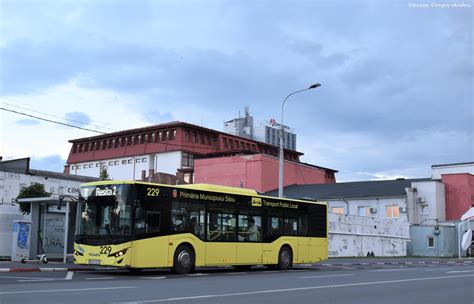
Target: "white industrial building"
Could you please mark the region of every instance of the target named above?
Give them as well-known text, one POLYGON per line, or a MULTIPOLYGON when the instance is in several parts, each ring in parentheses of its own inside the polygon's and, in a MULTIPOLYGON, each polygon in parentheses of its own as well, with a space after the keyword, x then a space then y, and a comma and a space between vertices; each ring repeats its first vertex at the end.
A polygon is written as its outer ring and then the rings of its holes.
MULTIPOLYGON (((29 186, 34 183, 43 184, 46 192, 50 193, 52 196, 67 195, 77 196, 79 192, 79 186, 83 183, 97 180, 97 178, 86 177, 40 170, 30 169, 29 164, 31 159, 27 158, 4 161, 0 161, 0 250, 0 257, 8 257, 11 255, 12 233, 12 225, 14 220, 31 220, 30 215, 23 215, 19 210, 19 206, 16 200, 21 188, 29 186)), ((61 213, 42 207, 41 212, 41 227, 43 231, 51 231, 44 243, 45 250, 50 253, 57 253, 62 254, 62 244, 56 240, 62 240, 64 233, 64 212, 61 213)), ((72 228, 70 241, 75 231, 72 228)))

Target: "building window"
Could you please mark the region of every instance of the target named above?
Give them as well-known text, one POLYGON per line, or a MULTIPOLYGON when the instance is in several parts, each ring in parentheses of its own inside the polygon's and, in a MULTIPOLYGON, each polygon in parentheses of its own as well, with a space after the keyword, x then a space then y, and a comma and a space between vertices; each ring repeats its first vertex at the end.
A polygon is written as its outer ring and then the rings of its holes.
POLYGON ((122 160, 122 164, 127 164, 127 160, 122 160))
POLYGON ((185 141, 189 141, 190 140, 189 135, 189 131, 185 131, 185 141))
POLYGON ((142 158, 142 162, 145 163, 143 162, 147 162, 147 158, 142 158))
POLYGON ((371 216, 370 209, 370 207, 365 207, 366 206, 362 207, 358 207, 358 215, 361 216, 371 216))
POLYGON ((114 162, 113 161, 109 161, 109 166, 113 166, 114 164, 114 162))
POLYGON ((138 158, 134 161, 137 163, 141 163, 141 160, 142 159, 138 158))
POLYGON ((427 238, 427 242, 428 248, 435 248, 435 241, 434 237, 430 236, 427 238))
POLYGON ((77 165, 76 169, 81 169, 81 165, 77 165))
POLYGON ((133 159, 129 159, 128 162, 128 164, 132 164, 133 163, 133 159))
POLYGON ((224 148, 228 148, 228 143, 227 138, 223 138, 223 140, 224 148))
POLYGON ((389 205, 391 206, 386 206, 386 214, 387 218, 399 218, 399 207, 395 205, 389 205))
POLYGON ((119 165, 119 161, 117 160, 118 161, 114 161, 114 165, 119 165))
POLYGON ((96 167, 100 167, 101 163, 100 165, 100 161, 99 163, 96 163, 96 167))
POLYGON ((344 207, 332 207, 331 210, 332 213, 337 214, 345 214, 345 212, 344 207))
POLYGON ((169 139, 174 140, 176 137, 177 131, 175 130, 173 130, 169 133, 171 134, 171 138, 169 139))
POLYGON ((184 152, 182 154, 182 167, 186 167, 193 168, 194 166, 194 155, 190 153, 184 152))
POLYGON ((149 138, 149 143, 153 142, 157 142, 155 141, 156 137, 155 133, 151 133, 150 137, 149 138))

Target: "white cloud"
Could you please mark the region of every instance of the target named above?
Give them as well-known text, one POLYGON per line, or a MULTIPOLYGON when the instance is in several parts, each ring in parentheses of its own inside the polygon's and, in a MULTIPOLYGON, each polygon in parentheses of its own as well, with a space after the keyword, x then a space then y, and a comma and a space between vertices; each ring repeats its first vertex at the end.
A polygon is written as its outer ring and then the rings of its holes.
MULTIPOLYGON (((74 80, 61 85, 54 86, 42 91, 27 94, 6 96, 0 97, 2 107, 52 120, 66 122, 60 118, 66 113, 77 111, 87 114, 92 120, 91 124, 104 127, 101 131, 110 133, 110 129, 119 130, 144 126, 150 123, 140 114, 139 107, 141 97, 107 90, 80 88, 74 80), (37 111, 32 112, 25 109, 37 111)), ((42 157, 55 154, 59 154, 62 158, 67 158, 71 147, 67 140, 98 135, 97 133, 77 129, 43 121, 38 125, 20 125, 16 123, 23 116, 13 113, 2 111, 0 142, 0 154, 6 157, 42 157)), ((88 126, 87 128, 99 129, 99 128, 88 126)))

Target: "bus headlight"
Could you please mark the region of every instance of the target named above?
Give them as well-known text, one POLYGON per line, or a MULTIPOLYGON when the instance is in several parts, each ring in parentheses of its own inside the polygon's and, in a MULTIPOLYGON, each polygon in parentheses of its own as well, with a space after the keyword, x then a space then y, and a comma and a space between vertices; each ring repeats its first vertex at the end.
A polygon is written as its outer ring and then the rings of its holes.
POLYGON ((74 255, 77 256, 83 256, 84 254, 82 252, 75 250, 74 251, 74 255))
POLYGON ((124 249, 123 249, 119 251, 108 255, 108 257, 115 257, 117 258, 122 256, 126 253, 128 249, 126 248, 124 249))

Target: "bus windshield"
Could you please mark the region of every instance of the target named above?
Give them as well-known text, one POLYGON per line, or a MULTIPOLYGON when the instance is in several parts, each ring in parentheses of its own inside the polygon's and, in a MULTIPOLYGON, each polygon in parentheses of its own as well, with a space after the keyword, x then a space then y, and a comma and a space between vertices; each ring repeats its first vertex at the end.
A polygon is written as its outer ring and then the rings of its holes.
POLYGON ((129 240, 131 235, 131 216, 132 204, 129 195, 129 185, 106 185, 102 186, 82 187, 80 191, 81 198, 81 202, 78 206, 78 217, 76 231, 76 241, 88 239, 102 240, 103 243, 114 243, 129 240))

